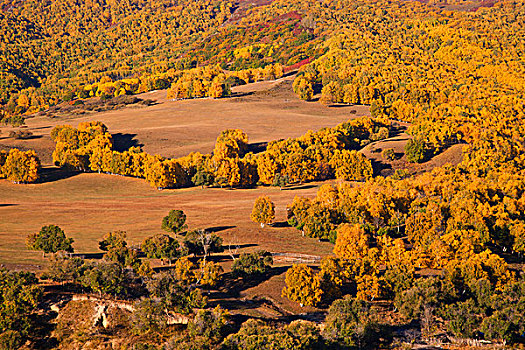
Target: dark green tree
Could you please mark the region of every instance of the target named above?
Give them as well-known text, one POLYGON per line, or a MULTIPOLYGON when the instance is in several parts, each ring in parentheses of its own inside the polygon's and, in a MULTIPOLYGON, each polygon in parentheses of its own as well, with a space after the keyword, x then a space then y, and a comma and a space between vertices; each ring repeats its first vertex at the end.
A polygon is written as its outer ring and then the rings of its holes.
POLYGON ((28 248, 34 250, 39 250, 43 252, 43 256, 45 256, 45 253, 55 253, 60 251, 71 252, 75 251, 74 250, 71 244, 75 241, 71 238, 67 238, 63 230, 59 227, 55 225, 48 225, 42 227, 38 233, 32 234, 27 237, 27 241, 26 243, 28 248))
POLYGON ((110 294, 115 295, 124 294, 126 291, 125 285, 126 279, 125 273, 123 269, 120 265, 113 263, 106 263, 102 262, 96 264, 85 271, 83 276, 81 278, 82 285, 100 294, 110 294))
POLYGON ((442 312, 444 320, 447 320, 447 328, 455 337, 469 338, 473 337, 481 324, 481 320, 479 310, 475 305, 474 299, 469 299, 466 301, 444 306, 444 311, 442 312))
POLYGON ((109 262, 113 262, 118 264, 123 267, 127 267, 128 266, 133 268, 134 270, 137 269, 140 264, 140 260, 138 257, 138 250, 124 246, 122 247, 112 247, 104 254, 103 259, 109 262))
POLYGON ((408 162, 419 163, 424 162, 427 158, 429 153, 423 140, 416 138, 412 138, 414 139, 409 140, 405 146, 405 150, 406 158, 408 162))
POLYGON ((161 301, 166 309, 184 313, 190 313, 195 308, 203 308, 206 306, 207 300, 202 294, 200 289, 193 288, 190 286, 181 284, 173 270, 156 274, 146 280, 146 287, 152 297, 157 298, 161 301))
MULTIPOLYGON (((37 285, 38 281, 33 273, 23 272, 12 272, 0 267, 0 333, 11 331, 19 332, 22 336, 26 336, 32 325, 30 316, 35 310, 42 296, 42 289, 37 285)), ((12 333, 2 335, 3 341, 7 342, 11 341, 16 342, 17 335, 12 333)))
POLYGON ((126 237, 126 232, 122 231, 112 231, 105 235, 102 241, 99 242, 99 248, 104 251, 108 251, 112 248, 120 248, 125 247, 127 246, 126 237))
POLYGON ((334 301, 330 307, 325 322, 325 328, 323 332, 325 338, 345 346, 356 346, 359 348, 373 348, 374 344, 377 344, 378 337, 376 332, 377 327, 370 309, 370 304, 364 301, 356 299, 350 296, 334 301))
POLYGON ((171 210, 168 215, 163 218, 162 223, 162 227, 165 231, 170 232, 176 234, 187 228, 186 221, 186 216, 182 210, 171 210))
POLYGON ((228 312, 222 309, 219 305, 212 310, 199 310, 192 321, 188 325, 188 329, 190 336, 196 337, 197 336, 203 337, 213 344, 220 342, 226 333, 228 312))
POLYGON ((492 296, 491 315, 483 319, 481 326, 481 330, 484 334, 486 339, 500 340, 504 340, 508 342, 525 342, 525 280, 523 277, 516 281, 508 284, 503 289, 492 296))
POLYGON ((183 255, 183 252, 180 248, 179 242, 173 238, 167 235, 163 234, 158 234, 148 238, 142 243, 141 248, 148 258, 162 259, 162 264, 166 259, 171 265, 171 261, 183 255))
POLYGON ((183 243, 187 250, 188 254, 199 255, 204 255, 206 256, 212 253, 218 253, 224 251, 223 243, 223 239, 219 236, 215 234, 207 232, 203 230, 198 230, 196 231, 192 231, 187 233, 184 239, 183 243))
POLYGON ((273 263, 273 259, 271 253, 263 250, 252 253, 244 253, 240 255, 240 257, 233 262, 232 269, 233 274, 237 276, 241 276, 245 277, 255 275, 262 274, 269 270, 273 263))
POLYGON ((20 332, 13 330, 9 330, 2 333, 0 333, 0 350, 6 350, 19 349, 23 344, 23 338, 20 332))
POLYGON ((199 168, 191 180, 194 185, 197 186, 201 186, 201 188, 204 188, 204 186, 209 186, 213 185, 214 181, 214 179, 213 174, 209 172, 202 168, 199 168))
POLYGON ((412 287, 398 293, 395 298, 394 303, 402 315, 409 319, 417 319, 423 314, 425 307, 435 308, 444 303, 449 303, 452 299, 454 293, 454 289, 447 281, 433 277, 431 278, 421 278, 417 279, 412 287))
POLYGON ((64 254, 59 253, 54 255, 51 259, 48 267, 48 271, 43 276, 57 282, 61 282, 76 281, 82 276, 84 268, 84 260, 80 258, 72 258, 64 254))
POLYGON ((279 187, 281 191, 281 189, 290 183, 289 178, 287 175, 284 175, 284 176, 279 173, 277 174, 276 174, 273 181, 272 186, 279 187))
POLYGON ((131 316, 131 322, 133 331, 138 334, 143 334, 151 332, 162 332, 167 326, 167 316, 164 305, 159 300, 155 300, 150 298, 146 298, 135 302, 134 305, 135 309, 131 316))

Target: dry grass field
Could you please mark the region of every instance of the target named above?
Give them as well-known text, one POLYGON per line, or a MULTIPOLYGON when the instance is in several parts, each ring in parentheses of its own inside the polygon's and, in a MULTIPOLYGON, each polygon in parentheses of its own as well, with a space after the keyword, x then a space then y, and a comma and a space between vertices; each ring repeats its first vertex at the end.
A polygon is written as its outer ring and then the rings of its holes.
POLYGON ((271 251, 303 253, 320 255, 329 253, 331 249, 328 243, 320 243, 316 240, 302 237, 299 231, 289 227, 266 227, 262 230, 259 225, 251 222, 249 216, 256 196, 268 194, 276 204, 276 223, 286 221, 286 205, 292 201, 295 195, 314 196, 316 189, 315 184, 296 189, 263 188, 240 190, 195 188, 159 191, 151 187, 144 180, 101 174, 81 174, 70 178, 48 183, 22 186, 0 181, 0 211, 2 218, 0 225, 0 263, 8 265, 19 264, 38 265, 42 263, 41 254, 25 250, 25 237, 29 233, 38 231, 42 225, 57 224, 65 230, 67 235, 75 239, 74 248, 81 253, 94 253, 98 251, 98 242, 105 233, 114 230, 125 230, 132 244, 137 244, 150 235, 162 232, 160 226, 162 218, 171 209, 182 209, 187 215, 189 229, 206 228, 215 231, 224 238, 225 242, 237 243, 253 249, 266 249, 271 251))
MULTIPOLYGON (((256 196, 269 194, 277 207, 277 223, 286 221, 286 205, 292 201, 295 195, 313 196, 319 184, 310 184, 297 189, 280 191, 276 188, 264 188, 241 190, 192 188, 188 189, 159 191, 150 187, 144 180, 100 174, 81 174, 64 179, 31 185, 14 185, 5 180, 0 180, 0 263, 13 268, 38 269, 44 262, 40 254, 25 250, 25 236, 47 224, 57 224, 75 239, 74 248, 79 253, 98 253, 98 242, 103 235, 112 230, 125 230, 132 244, 138 244, 147 236, 161 232, 160 222, 170 209, 183 209, 187 214, 190 229, 205 228, 216 230, 227 242, 243 244, 246 249, 266 249, 271 251, 303 253, 321 255, 331 252, 331 244, 303 237, 295 229, 288 227, 260 227, 248 218, 256 196)), ((355 107, 329 108, 316 103, 309 103, 298 100, 291 91, 292 78, 285 78, 278 81, 257 83, 235 88, 238 97, 217 100, 207 99, 180 101, 165 100, 165 91, 147 93, 140 97, 157 100, 157 104, 149 107, 130 106, 120 110, 89 114, 81 116, 36 117, 27 120, 27 129, 35 136, 28 140, 15 140, 6 136, 11 129, 4 126, 0 146, 36 149, 44 165, 49 166, 54 145, 48 134, 53 126, 67 123, 75 126, 82 121, 99 120, 108 125, 110 132, 132 143, 143 144, 146 151, 172 157, 181 156, 193 151, 210 152, 219 133, 226 128, 239 128, 247 132, 252 143, 265 142, 276 139, 299 136, 307 131, 335 125, 350 118, 367 113, 367 108, 355 107)))

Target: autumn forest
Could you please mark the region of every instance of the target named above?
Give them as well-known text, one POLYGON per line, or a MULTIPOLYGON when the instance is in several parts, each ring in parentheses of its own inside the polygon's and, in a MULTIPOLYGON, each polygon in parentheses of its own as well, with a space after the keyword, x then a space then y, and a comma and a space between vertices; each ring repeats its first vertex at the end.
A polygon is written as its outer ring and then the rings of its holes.
POLYGON ((301 0, 74 0, 0 0, 0 240, 0 349, 446 349, 525 348, 525 3, 521 1, 301 0))

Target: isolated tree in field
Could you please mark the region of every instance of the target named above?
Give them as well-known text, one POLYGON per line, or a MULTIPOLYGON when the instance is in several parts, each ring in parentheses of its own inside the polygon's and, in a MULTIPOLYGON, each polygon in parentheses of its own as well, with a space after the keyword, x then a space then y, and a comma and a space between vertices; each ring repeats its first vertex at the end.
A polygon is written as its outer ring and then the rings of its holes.
POLYGON ((182 210, 171 210, 168 215, 163 218, 162 223, 162 229, 168 232, 172 232, 176 234, 187 228, 186 221, 186 216, 182 210))
POLYGON ((271 253, 262 250, 252 253, 245 253, 241 254, 239 258, 234 261, 232 267, 232 271, 235 276, 240 276, 245 277, 262 274, 271 268, 271 266, 273 263, 273 259, 271 253))
POLYGON ((45 253, 55 253, 59 251, 73 252, 74 250, 72 244, 74 240, 71 238, 67 238, 63 230, 59 227, 55 225, 46 225, 48 226, 43 226, 39 232, 34 234, 28 235, 26 243, 28 248, 34 250, 39 250, 43 252, 43 256, 45 256, 45 253))
POLYGON ((164 260, 168 260, 170 265, 172 260, 177 259, 182 253, 179 248, 179 244, 177 240, 167 235, 163 234, 159 234, 148 238, 142 243, 141 248, 148 258, 162 259, 162 263, 164 263, 164 260))
POLYGON ((301 307, 305 305, 314 306, 320 303, 323 292, 322 290, 319 276, 315 275, 313 270, 305 264, 294 264, 286 273, 285 281, 286 287, 283 288, 282 292, 282 296, 300 303, 301 307))
POLYGON ((261 227, 264 227, 265 224, 270 224, 274 220, 275 216, 275 206, 268 196, 261 196, 256 199, 250 218, 254 222, 260 223, 261 227))

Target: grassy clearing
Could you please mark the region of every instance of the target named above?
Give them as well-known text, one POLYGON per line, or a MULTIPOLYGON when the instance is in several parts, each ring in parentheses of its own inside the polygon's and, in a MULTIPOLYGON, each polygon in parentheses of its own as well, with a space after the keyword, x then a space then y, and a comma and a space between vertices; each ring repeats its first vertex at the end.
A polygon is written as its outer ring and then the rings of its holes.
POLYGON ((125 230, 132 245, 139 244, 145 237, 161 232, 161 219, 171 209, 182 209, 187 213, 189 229, 206 228, 216 230, 228 242, 251 245, 244 250, 265 249, 272 251, 317 254, 328 254, 331 250, 330 243, 319 243, 316 239, 303 238, 297 230, 289 227, 266 227, 262 230, 259 225, 250 221, 249 216, 255 198, 262 194, 268 194, 276 205, 276 222, 284 222, 286 218, 286 205, 292 201, 295 195, 314 196, 319 183, 294 190, 282 190, 267 187, 242 190, 192 188, 188 189, 159 191, 152 188, 143 180, 102 174, 82 174, 69 178, 49 183, 23 186, 12 184, 6 181, 0 181, 0 263, 8 265, 39 265, 43 263, 40 253, 27 251, 25 247, 25 237, 29 233, 38 231, 43 224, 57 224, 65 230, 67 235, 75 238, 74 249, 80 253, 98 252, 98 242, 103 235, 112 230, 125 230))
MULTIPOLYGON (((25 250, 25 236, 47 224, 57 224, 75 239, 75 251, 83 253, 98 252, 98 240, 110 230, 125 230, 132 244, 139 244, 145 237, 161 232, 160 223, 163 216, 171 209, 182 209, 187 213, 189 228, 216 228, 225 241, 247 245, 246 249, 266 249, 271 251, 304 253, 321 255, 331 252, 331 245, 303 237, 294 229, 287 227, 266 227, 262 229, 250 221, 249 216, 255 197, 267 193, 277 205, 277 222, 286 220, 285 208, 295 195, 311 196, 315 195, 317 183, 301 189, 280 191, 276 188, 264 188, 241 190, 191 188, 187 189, 158 191, 150 187, 144 180, 99 174, 81 174, 72 177, 36 185, 14 185, 4 180, 0 181, 0 263, 16 268, 38 269, 44 262, 39 253, 25 250)), ((27 129, 35 136, 29 140, 17 140, 7 137, 0 138, 0 147, 13 147, 36 149, 44 165, 50 165, 54 144, 48 135, 54 126, 67 123, 75 126, 84 121, 99 120, 107 124, 119 146, 144 145, 145 151, 171 157, 181 156, 193 151, 210 152, 219 133, 226 128, 239 128, 248 133, 251 144, 301 135, 307 131, 334 126, 351 118, 369 113, 363 106, 335 108, 329 108, 316 103, 301 101, 291 92, 292 76, 272 82, 261 82, 235 88, 236 97, 216 100, 210 99, 171 101, 165 99, 165 91, 146 93, 139 97, 157 100, 157 105, 127 107, 123 109, 83 115, 60 115, 53 118, 38 117, 27 120, 27 129)), ((2 135, 7 135, 11 128, 3 127, 2 135)))

